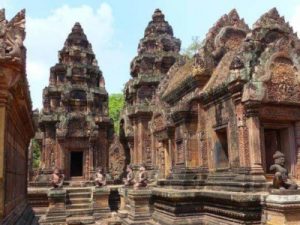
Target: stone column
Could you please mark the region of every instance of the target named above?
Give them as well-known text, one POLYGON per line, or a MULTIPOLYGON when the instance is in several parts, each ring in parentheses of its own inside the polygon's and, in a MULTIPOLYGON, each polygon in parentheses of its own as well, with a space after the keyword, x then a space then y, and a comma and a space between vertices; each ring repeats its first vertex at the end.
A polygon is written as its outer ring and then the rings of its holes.
POLYGON ((110 217, 109 199, 110 189, 107 187, 95 187, 93 190, 93 207, 94 211, 93 216, 97 219, 110 217))
POLYGON ((138 225, 146 225, 151 219, 150 203, 150 199, 152 194, 151 190, 147 188, 139 189, 129 189, 128 192, 128 197, 130 208, 129 212, 128 213, 128 217, 122 220, 122 224, 127 225, 135 224, 138 225))
POLYGON ((264 197, 264 199, 262 203, 263 207, 262 224, 267 225, 296 225, 300 224, 300 191, 298 190, 288 191, 290 190, 272 190, 271 194, 264 197))
MULTIPOLYGON (((239 166, 242 168, 249 168, 250 166, 250 159, 248 147, 248 143, 247 138, 248 140, 247 131, 247 121, 246 123, 247 118, 245 117, 246 111, 244 104, 242 104, 242 100, 243 82, 242 83, 236 82, 234 82, 230 84, 230 89, 232 93, 232 100, 235 106, 236 123, 237 127, 238 135, 238 146, 239 150, 238 154, 239 160, 239 166)), ((257 110, 256 112, 249 113, 251 115, 258 114, 257 110)))
POLYGON ((88 179, 92 179, 93 178, 93 174, 95 169, 94 168, 94 158, 93 160, 94 152, 94 146, 95 145, 91 144, 89 146, 88 152, 89 150, 89 166, 88 179))
POLYGON ((247 113, 247 117, 246 122, 248 129, 248 136, 250 165, 250 171, 251 175, 255 176, 255 180, 253 181, 265 181, 264 171, 262 165, 262 151, 261 146, 260 123, 258 115, 258 108, 248 108, 247 113))

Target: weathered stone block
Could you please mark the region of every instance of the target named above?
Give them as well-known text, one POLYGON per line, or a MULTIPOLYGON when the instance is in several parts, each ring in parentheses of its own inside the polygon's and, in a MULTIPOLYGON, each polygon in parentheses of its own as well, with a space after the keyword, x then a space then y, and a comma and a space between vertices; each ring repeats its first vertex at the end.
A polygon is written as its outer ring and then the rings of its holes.
POLYGON ((66 190, 64 189, 55 189, 53 188, 49 190, 48 195, 49 203, 49 207, 44 218, 41 218, 41 222, 49 223, 52 222, 65 222, 66 218, 66 190))
POLYGON ((125 218, 123 221, 124 224, 138 224, 143 225, 141 224, 146 224, 151 220, 150 199, 152 194, 152 190, 146 188, 144 189, 129 189, 128 192, 128 197, 130 208, 128 214, 128 218, 125 218))
POLYGON ((93 197, 94 205, 93 203, 94 212, 93 214, 95 218, 105 218, 110 216, 109 200, 110 190, 108 187, 95 187, 93 190, 93 197))
POLYGON ((118 189, 118 190, 120 197, 120 204, 119 211, 122 210, 130 209, 129 208, 128 196, 128 192, 129 188, 126 187, 122 187, 118 189))
POLYGON ((264 207, 262 219, 262 224, 269 225, 296 225, 300 224, 300 190, 295 191, 291 191, 273 190, 270 194, 265 197, 263 201, 264 207))

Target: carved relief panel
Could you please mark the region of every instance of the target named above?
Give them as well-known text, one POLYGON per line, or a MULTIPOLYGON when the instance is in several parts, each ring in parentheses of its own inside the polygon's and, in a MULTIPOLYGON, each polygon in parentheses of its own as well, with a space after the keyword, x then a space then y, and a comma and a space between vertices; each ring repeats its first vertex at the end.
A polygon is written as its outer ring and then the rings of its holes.
POLYGON ((299 80, 297 68, 293 64, 293 63, 290 59, 283 57, 277 57, 270 66, 270 73, 271 79, 266 82, 267 88, 268 90, 267 99, 271 101, 281 101, 298 102, 300 101, 299 80))

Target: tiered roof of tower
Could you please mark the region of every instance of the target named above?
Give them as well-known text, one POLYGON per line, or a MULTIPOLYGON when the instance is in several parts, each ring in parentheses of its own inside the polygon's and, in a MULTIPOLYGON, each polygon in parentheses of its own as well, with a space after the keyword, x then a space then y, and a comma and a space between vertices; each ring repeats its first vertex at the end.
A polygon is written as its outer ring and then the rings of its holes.
POLYGON ((191 59, 187 58, 183 58, 177 62, 177 65, 172 67, 169 72, 170 80, 163 86, 161 95, 166 102, 173 104, 188 93, 192 92, 197 88, 201 88, 206 85, 208 80, 211 85, 216 85, 224 80, 223 77, 219 77, 224 73, 214 75, 218 68, 225 69, 222 65, 228 61, 230 62, 233 55, 233 51, 238 51, 239 46, 249 30, 248 26, 239 16, 236 10, 234 9, 221 17, 208 32, 198 51, 191 59))
POLYGON ((156 87, 162 78, 168 71, 169 69, 175 62, 179 52, 181 43, 179 39, 175 38, 173 35, 173 29, 165 19, 164 14, 158 9, 156 9, 152 17, 152 21, 150 21, 144 32, 144 37, 140 41, 138 48, 138 54, 131 63, 131 75, 134 79, 128 83, 125 89, 126 97, 131 98, 130 92, 134 95, 136 94, 140 86, 144 85, 153 86, 152 90, 149 92, 149 96, 145 96, 150 100, 155 92, 156 87))
POLYGON ((75 23, 70 34, 68 36, 61 51, 59 51, 59 63, 52 67, 50 71, 49 86, 44 89, 43 96, 43 102, 44 108, 39 122, 42 124, 49 122, 58 122, 63 127, 62 120, 65 122, 72 119, 72 117, 87 116, 86 120, 94 123, 97 121, 111 122, 108 116, 108 97, 103 76, 101 71, 98 66, 92 47, 79 23, 75 23))
POLYGON ((151 116, 155 107, 152 100, 156 95, 157 87, 161 81, 166 75, 172 65, 175 63, 179 56, 181 41, 173 36, 173 29, 165 19, 164 14, 158 9, 156 9, 151 20, 145 30, 144 35, 138 46, 138 54, 132 61, 130 71, 132 78, 126 83, 124 92, 126 101, 122 117, 124 124, 125 136, 132 136, 132 128, 130 124, 129 118, 140 115, 146 115, 151 116))

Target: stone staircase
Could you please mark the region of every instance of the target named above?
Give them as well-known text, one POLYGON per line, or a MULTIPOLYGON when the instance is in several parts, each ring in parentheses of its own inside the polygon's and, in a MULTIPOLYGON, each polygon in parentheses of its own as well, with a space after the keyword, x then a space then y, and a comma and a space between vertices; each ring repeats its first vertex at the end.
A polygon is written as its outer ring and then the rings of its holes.
POLYGON ((66 213, 67 217, 66 222, 69 225, 77 225, 90 224, 94 224, 95 220, 93 216, 93 210, 92 193, 92 189, 87 187, 81 188, 82 187, 78 187, 76 188, 71 188, 67 189, 67 196, 66 213))

